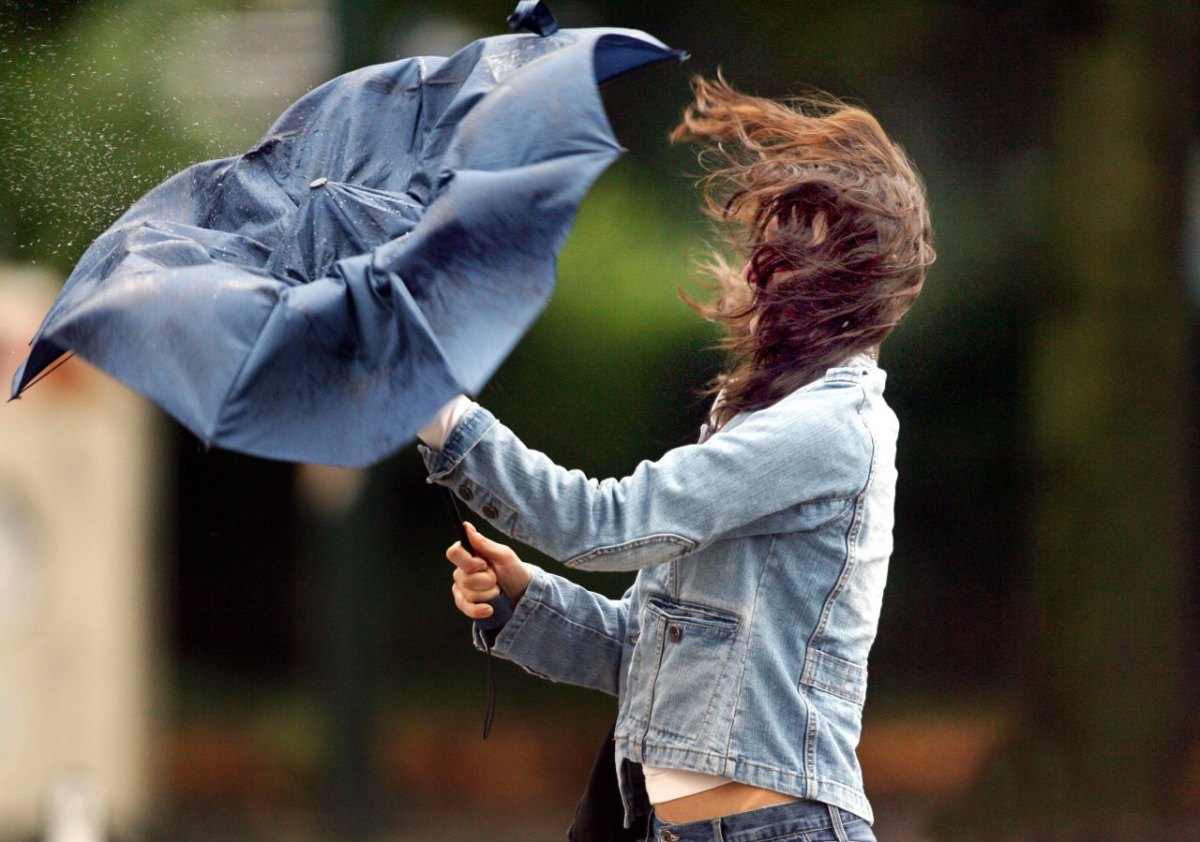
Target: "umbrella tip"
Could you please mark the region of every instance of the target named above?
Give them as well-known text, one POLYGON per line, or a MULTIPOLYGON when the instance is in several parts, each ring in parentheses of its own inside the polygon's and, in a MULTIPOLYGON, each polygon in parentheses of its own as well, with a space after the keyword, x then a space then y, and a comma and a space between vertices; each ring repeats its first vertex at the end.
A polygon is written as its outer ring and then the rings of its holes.
POLYGON ((521 0, 514 11, 508 16, 507 21, 511 30, 516 32, 524 28, 541 36, 551 35, 558 30, 558 24, 552 12, 543 0, 521 0))

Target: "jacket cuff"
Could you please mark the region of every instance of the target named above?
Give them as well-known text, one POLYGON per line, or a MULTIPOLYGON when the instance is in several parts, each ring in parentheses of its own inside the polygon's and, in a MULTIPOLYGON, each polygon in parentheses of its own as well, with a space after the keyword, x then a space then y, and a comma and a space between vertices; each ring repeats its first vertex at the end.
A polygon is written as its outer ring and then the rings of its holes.
POLYGON ((448 401, 417 433, 418 439, 432 449, 440 450, 457 424, 476 403, 464 395, 460 394, 448 401))
POLYGON ((527 564, 533 575, 528 587, 513 609, 513 614, 505 624, 498 629, 482 631, 477 624, 472 623, 472 638, 476 649, 486 652, 490 649, 494 655, 510 659, 506 654, 512 645, 513 639, 519 633, 522 626, 529 620, 529 616, 544 599, 548 588, 548 576, 539 566, 527 564))
POLYGON ((454 470, 466 455, 479 441, 497 421, 494 415, 481 406, 474 405, 455 426, 440 450, 434 450, 424 445, 417 445, 429 473, 428 481, 433 483, 449 484, 445 480, 454 470))

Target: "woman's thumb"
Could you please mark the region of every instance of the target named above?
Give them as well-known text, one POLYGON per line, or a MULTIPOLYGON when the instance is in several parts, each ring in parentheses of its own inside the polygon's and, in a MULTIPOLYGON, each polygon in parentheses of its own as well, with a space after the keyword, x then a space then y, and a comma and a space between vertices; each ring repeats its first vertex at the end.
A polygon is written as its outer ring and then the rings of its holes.
POLYGON ((516 554, 507 546, 492 540, 480 533, 470 522, 463 523, 467 530, 471 545, 475 554, 484 559, 497 569, 502 569, 516 564, 518 560, 516 554))
POLYGON ((466 523, 468 537, 478 557, 484 559, 495 573, 502 590, 514 603, 521 598, 531 583, 532 573, 529 567, 521 562, 518 556, 510 547, 492 540, 478 532, 472 524, 466 523))

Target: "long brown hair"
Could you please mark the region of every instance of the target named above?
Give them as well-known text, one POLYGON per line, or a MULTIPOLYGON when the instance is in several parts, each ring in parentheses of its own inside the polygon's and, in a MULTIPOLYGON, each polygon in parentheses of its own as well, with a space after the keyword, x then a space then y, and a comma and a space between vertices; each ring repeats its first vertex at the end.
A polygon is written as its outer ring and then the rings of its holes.
POLYGON ((718 76, 716 80, 693 79, 694 99, 670 138, 700 142, 705 174, 700 181, 706 212, 716 220, 723 242, 703 263, 720 294, 711 304, 687 303, 724 328, 730 368, 711 387, 722 395, 713 412, 717 428, 741 411, 763 408, 813 380, 858 351, 873 351, 886 338, 919 294, 934 253, 924 185, 903 150, 886 136, 876 119, 865 110, 822 95, 782 102, 741 94, 718 76))

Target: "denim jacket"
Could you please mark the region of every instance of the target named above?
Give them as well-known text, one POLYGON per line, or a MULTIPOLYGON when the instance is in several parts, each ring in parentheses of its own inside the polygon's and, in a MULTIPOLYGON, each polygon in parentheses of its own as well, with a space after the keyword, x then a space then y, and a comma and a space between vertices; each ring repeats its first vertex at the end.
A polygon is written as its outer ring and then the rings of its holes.
MULTIPOLYGON (((765 409, 739 414, 714 435, 639 465, 628 478, 598 481, 560 467, 524 445, 486 410, 474 408, 457 425, 439 452, 424 451, 431 481, 446 484, 498 529, 574 569, 638 572, 635 583, 619 601, 538 569, 492 651, 547 679, 599 689, 619 697, 616 752, 619 774, 627 761, 698 771, 829 804, 873 820, 855 753, 866 689, 868 653, 876 633, 892 540, 897 420, 883 399, 885 375, 868 356, 858 356, 765 409)), ((644 793, 633 792, 621 776, 627 823, 646 809, 644 793)))

